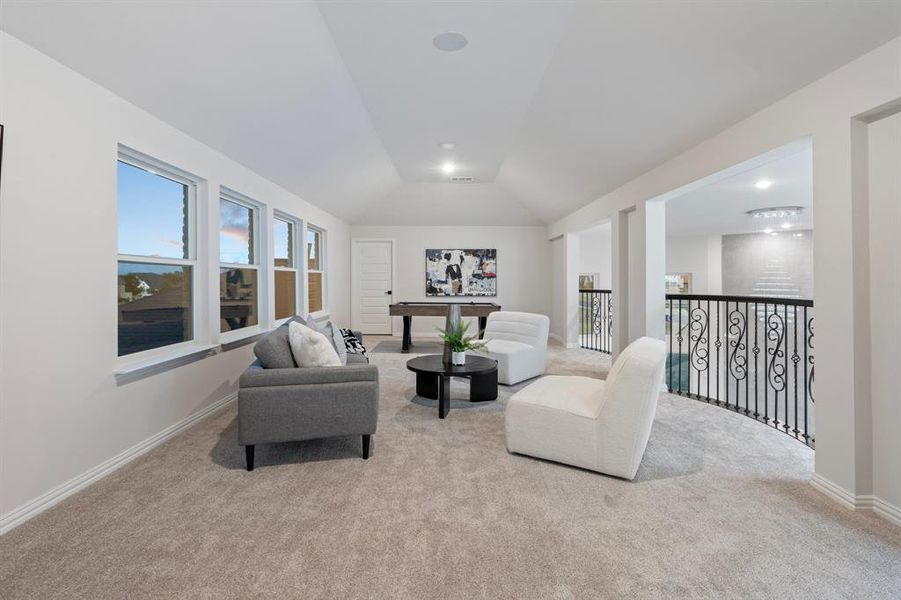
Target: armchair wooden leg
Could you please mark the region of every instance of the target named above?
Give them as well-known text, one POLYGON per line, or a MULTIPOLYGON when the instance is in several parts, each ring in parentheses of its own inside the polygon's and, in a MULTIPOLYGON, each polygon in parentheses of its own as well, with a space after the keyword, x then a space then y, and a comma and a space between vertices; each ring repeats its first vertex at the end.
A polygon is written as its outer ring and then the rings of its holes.
POLYGON ((369 458, 370 454, 370 447, 371 435, 367 434, 368 435, 362 435, 362 456, 364 460, 369 458))
POLYGON ((254 455, 255 445, 245 445, 246 463, 246 470, 251 472, 254 468, 254 455))

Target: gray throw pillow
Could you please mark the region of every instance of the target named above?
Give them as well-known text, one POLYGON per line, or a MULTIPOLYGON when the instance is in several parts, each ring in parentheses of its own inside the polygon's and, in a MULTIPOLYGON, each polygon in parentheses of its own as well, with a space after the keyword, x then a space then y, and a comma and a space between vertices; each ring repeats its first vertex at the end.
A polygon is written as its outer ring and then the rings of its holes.
MULTIPOLYGON (((294 368, 297 366, 293 357, 288 339, 288 323, 285 323, 258 341, 254 347, 254 354, 260 362, 263 367, 267 369, 284 368, 294 368)), ((303 321, 300 318, 291 320, 303 321)))

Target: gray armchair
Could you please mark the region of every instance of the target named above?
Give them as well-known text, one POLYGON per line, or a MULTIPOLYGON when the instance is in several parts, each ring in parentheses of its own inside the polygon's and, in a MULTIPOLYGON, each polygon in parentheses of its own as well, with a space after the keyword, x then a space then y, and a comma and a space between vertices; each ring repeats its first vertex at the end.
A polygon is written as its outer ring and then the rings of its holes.
POLYGON ((368 364, 363 356, 355 355, 357 362, 338 367, 302 368, 295 367, 265 368, 259 357, 270 359, 273 351, 282 352, 281 341, 285 343, 290 359, 290 349, 287 345, 287 324, 257 344, 266 343, 265 352, 255 348, 258 358, 240 378, 238 400, 238 442, 245 447, 247 470, 252 472, 254 464, 254 450, 256 444, 306 440, 337 436, 362 435, 362 457, 368 460, 371 436, 377 428, 379 387, 377 367, 368 364))

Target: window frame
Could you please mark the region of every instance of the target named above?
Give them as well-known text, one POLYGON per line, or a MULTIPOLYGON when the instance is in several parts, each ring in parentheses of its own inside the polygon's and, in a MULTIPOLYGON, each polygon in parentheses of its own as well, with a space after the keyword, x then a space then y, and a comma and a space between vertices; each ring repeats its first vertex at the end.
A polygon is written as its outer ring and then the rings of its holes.
POLYGON ((198 251, 202 229, 198 225, 199 210, 198 205, 199 187, 204 183, 203 179, 172 165, 120 144, 117 149, 117 156, 113 167, 117 169, 120 162, 186 186, 188 191, 188 201, 187 258, 180 259, 119 253, 118 210, 118 188, 116 193, 117 211, 116 286, 118 294, 118 265, 124 262, 139 263, 152 265, 191 266, 191 323, 192 339, 176 343, 122 355, 118 355, 118 324, 117 327, 116 357, 117 373, 131 366, 153 363, 207 349, 211 346, 203 334, 202 320, 204 313, 201 306, 202 296, 198 288, 198 282, 202 280, 200 274, 202 266, 198 258, 198 251))
POLYGON ((305 312, 315 317, 329 315, 328 296, 327 266, 328 254, 326 249, 327 245, 327 230, 321 227, 308 223, 304 228, 304 252, 303 259, 305 286, 306 284, 304 299, 305 312), (309 290, 309 273, 321 273, 321 309, 315 312, 310 311, 308 292, 309 290), (307 251, 307 240, 309 231, 313 231, 319 233, 319 269, 309 269, 309 263, 307 251))
POLYGON ((287 213, 278 210, 274 210, 269 228, 271 235, 273 246, 272 258, 269 262, 272 269, 272 296, 271 311, 273 328, 278 327, 288 321, 291 317, 276 319, 275 302, 275 271, 295 272, 295 300, 294 313, 299 314, 305 312, 305 301, 306 281, 300 258, 304 256, 301 251, 301 236, 305 233, 304 221, 287 213), (291 256, 293 267, 279 267, 275 265, 274 241, 275 243, 274 228, 276 220, 288 223, 291 227, 292 235, 293 256, 291 256))
POLYGON ((263 237, 265 228, 261 225, 267 214, 266 205, 225 186, 220 186, 216 206, 216 243, 217 253, 215 257, 217 286, 214 292, 216 300, 216 323, 215 332, 218 336, 220 343, 229 343, 259 334, 266 330, 267 316, 264 307, 268 305, 268 276, 264 279, 261 267, 269 236, 263 237), (221 293, 218 284, 222 268, 235 269, 252 269, 256 271, 257 285, 256 302, 257 324, 230 331, 221 332, 221 293), (252 230, 253 242, 253 263, 230 263, 221 261, 221 248, 219 242, 221 231, 221 203, 224 200, 254 211, 252 230))

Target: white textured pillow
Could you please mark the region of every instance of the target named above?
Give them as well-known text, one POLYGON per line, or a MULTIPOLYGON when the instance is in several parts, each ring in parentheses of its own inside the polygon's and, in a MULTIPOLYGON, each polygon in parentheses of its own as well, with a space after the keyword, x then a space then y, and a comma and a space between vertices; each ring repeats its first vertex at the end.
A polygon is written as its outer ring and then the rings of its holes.
POLYGON ((316 367, 341 366, 341 362, 331 342, 322 334, 297 322, 290 322, 289 327, 289 343, 295 360, 299 367, 316 367))

